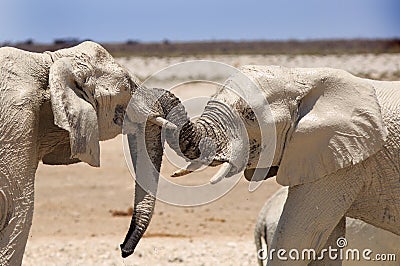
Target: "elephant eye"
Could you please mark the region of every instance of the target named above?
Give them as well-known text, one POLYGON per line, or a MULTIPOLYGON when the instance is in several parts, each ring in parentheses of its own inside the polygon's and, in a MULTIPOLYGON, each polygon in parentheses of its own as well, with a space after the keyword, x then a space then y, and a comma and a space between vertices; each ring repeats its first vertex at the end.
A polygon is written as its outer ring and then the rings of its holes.
POLYGON ((129 85, 128 84, 130 83, 126 82, 123 82, 121 85, 121 91, 128 91, 129 85))

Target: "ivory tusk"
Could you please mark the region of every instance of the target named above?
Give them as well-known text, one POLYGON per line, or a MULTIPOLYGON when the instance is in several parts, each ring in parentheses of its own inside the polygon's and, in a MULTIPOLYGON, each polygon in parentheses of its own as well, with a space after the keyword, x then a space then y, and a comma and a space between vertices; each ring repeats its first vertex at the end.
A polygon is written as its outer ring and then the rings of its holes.
POLYGON ((185 169, 180 169, 176 171, 170 176, 173 177, 178 177, 186 175, 192 172, 192 171, 185 169))
POLYGON ((198 162, 192 162, 185 168, 187 169, 181 169, 174 172, 171 176, 172 177, 178 177, 186 175, 196 170, 202 166, 202 164, 198 162))
POLYGON ((210 183, 213 184, 215 184, 219 182, 228 174, 232 167, 232 165, 228 162, 224 162, 220 170, 210 179, 210 183))
POLYGON ((171 130, 177 130, 177 126, 171 122, 167 120, 166 119, 159 116, 160 117, 151 118, 149 121, 164 128, 171 130))

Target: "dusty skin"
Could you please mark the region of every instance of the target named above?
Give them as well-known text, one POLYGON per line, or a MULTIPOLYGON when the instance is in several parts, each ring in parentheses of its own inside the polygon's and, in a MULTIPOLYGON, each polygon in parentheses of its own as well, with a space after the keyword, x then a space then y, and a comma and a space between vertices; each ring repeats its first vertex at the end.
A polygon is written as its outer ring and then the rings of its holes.
MULTIPOLYGON (((126 260, 121 259, 119 245, 122 241, 129 225, 130 216, 113 216, 112 211, 126 212, 132 203, 133 183, 123 156, 121 135, 112 140, 101 143, 101 168, 97 169, 83 164, 51 167, 40 164, 36 177, 35 209, 33 223, 24 258, 23 265, 190 265, 256 265, 253 231, 257 215, 264 203, 280 186, 272 179, 264 182, 260 188, 252 193, 247 193, 248 183, 243 178, 236 187, 224 197, 210 204, 193 208, 174 207, 161 202, 157 202, 153 218, 144 238, 139 244, 134 254, 126 260)), ((355 74, 367 74, 377 79, 386 75, 389 79, 399 71, 400 55, 358 55, 354 56, 333 57, 283 56, 265 57, 255 56, 208 58, 238 65, 251 64, 272 64, 302 67, 327 66, 345 69, 355 74)), ((182 61, 186 59, 128 58, 118 60, 142 78, 161 68, 177 61, 182 61)), ((177 182, 192 183, 206 183, 217 169, 211 169, 181 179, 177 182)), ((166 177, 178 168, 163 163, 162 172, 166 177)), ((371 265, 398 265, 394 263, 386 262, 381 264, 372 262, 371 265)), ((366 265, 361 262, 355 265, 366 265)))
MULTIPOLYGON (((400 236, 398 236, 382 229, 377 228, 358 219, 346 218, 346 238, 347 244, 346 248, 363 250, 366 249, 370 249, 377 253, 388 253, 395 254, 398 258, 400 255, 400 250, 397 245, 400 241, 400 236)), ((264 249, 266 253, 271 244, 272 240, 288 194, 288 187, 282 187, 273 195, 272 195, 263 207, 259 214, 255 230, 254 239, 257 247, 256 250, 264 249)), ((259 259, 259 265, 261 266, 266 264, 266 260, 259 259)), ((339 239, 342 236, 338 236, 339 239)))

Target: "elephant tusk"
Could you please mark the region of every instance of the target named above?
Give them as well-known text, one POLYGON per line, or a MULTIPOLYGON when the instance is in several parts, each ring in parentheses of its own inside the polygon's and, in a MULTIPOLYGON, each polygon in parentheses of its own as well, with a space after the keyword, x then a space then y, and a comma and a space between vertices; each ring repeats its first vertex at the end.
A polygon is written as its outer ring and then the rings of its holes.
POLYGON ((191 173, 192 171, 185 169, 180 169, 176 171, 170 176, 173 177, 178 177, 186 175, 191 173))
POLYGON ((192 162, 185 168, 187 169, 181 169, 174 172, 171 176, 172 177, 178 177, 186 175, 191 173, 201 167, 203 165, 199 162, 192 162))
POLYGON ((213 184, 215 184, 219 182, 228 174, 232 167, 232 165, 228 162, 224 162, 220 170, 210 179, 210 183, 213 184))
POLYGON ((156 117, 154 118, 150 118, 149 121, 157 125, 170 130, 177 130, 177 126, 171 122, 165 119, 165 118, 160 117, 156 117))

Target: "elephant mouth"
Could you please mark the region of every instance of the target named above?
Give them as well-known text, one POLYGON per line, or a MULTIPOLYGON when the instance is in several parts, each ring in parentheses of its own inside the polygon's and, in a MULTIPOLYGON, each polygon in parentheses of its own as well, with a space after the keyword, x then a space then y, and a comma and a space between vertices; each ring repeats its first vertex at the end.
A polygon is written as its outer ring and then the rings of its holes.
POLYGON ((209 166, 214 167, 218 166, 226 162, 228 162, 228 160, 213 160, 209 165, 209 166))
POLYGON ((278 172, 279 168, 278 166, 272 166, 269 168, 253 168, 247 169, 244 171, 244 175, 247 181, 260 181, 267 180, 268 178, 276 176, 278 172))

